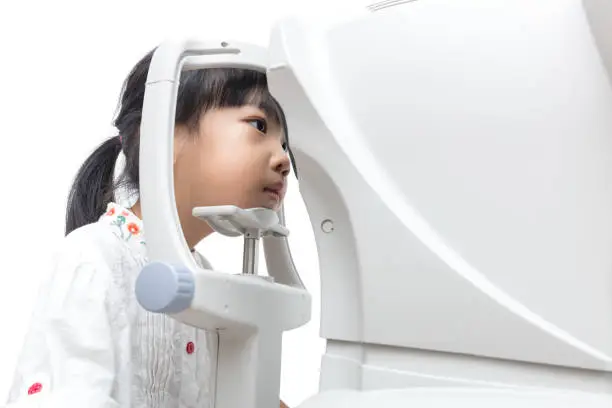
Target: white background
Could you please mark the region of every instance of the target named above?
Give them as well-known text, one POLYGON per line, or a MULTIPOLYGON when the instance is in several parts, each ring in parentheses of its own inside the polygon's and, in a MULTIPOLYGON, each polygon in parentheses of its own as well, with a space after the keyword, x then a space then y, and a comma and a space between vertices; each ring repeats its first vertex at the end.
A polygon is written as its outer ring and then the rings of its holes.
MULTIPOLYGON (((0 93, 2 198, 0 204, 2 222, 0 304, 0 406, 6 397, 38 288, 39 276, 48 269, 54 249, 63 236, 66 197, 73 177, 81 163, 98 143, 115 133, 111 125, 123 79, 140 57, 166 37, 190 33, 209 39, 237 39, 265 45, 273 22, 282 16, 300 11, 312 12, 343 3, 318 0, 242 0, 238 1, 186 0, 156 1, 144 0, 114 0, 101 2, 48 0, 5 2, 0 7, 0 93)), ((290 241, 296 265, 313 296, 313 320, 306 326, 286 334, 284 341, 281 397, 289 404, 295 406, 317 390, 318 372, 324 342, 318 337, 319 315, 319 281, 316 248, 305 208, 292 179, 287 199, 288 225, 292 233, 290 241)), ((242 240, 214 236, 207 239, 199 248, 217 268, 230 271, 240 271, 242 240)))

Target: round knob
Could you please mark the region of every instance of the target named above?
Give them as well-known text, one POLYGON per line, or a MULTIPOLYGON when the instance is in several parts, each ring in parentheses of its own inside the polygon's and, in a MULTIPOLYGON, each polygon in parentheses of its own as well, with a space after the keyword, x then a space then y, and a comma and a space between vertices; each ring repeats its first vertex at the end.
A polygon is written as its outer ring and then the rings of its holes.
POLYGON ((190 307, 194 294, 195 287, 193 273, 185 267, 172 265, 160 262, 153 262, 144 267, 137 278, 135 285, 136 298, 142 307, 146 310, 157 313, 178 313, 190 307))

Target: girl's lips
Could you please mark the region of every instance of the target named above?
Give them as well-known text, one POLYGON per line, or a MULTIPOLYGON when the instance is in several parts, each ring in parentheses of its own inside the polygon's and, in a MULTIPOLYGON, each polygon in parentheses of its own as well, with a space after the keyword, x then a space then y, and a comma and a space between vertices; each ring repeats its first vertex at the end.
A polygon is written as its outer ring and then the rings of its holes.
POLYGON ((280 191, 268 188, 265 188, 264 191, 273 198, 277 201, 280 201, 281 197, 280 191))
POLYGON ((283 182, 279 182, 268 186, 264 188, 264 191, 275 198, 280 201, 282 198, 284 194, 285 188, 285 183, 283 182))

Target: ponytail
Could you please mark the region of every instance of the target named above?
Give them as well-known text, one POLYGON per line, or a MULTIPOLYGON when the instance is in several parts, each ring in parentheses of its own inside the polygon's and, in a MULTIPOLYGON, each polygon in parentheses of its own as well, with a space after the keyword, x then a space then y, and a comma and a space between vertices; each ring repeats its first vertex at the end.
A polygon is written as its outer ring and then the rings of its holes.
POLYGON ((116 136, 105 141, 88 157, 79 170, 69 193, 66 217, 65 235, 80 227, 97 221, 104 212, 107 206, 113 199, 113 180, 115 163, 122 146, 120 138, 116 136))

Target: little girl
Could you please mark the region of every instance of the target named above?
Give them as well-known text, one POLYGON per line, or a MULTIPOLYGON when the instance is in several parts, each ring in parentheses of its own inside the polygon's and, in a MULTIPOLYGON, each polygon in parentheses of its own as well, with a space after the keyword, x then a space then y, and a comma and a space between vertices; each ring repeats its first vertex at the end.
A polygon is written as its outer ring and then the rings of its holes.
MULTIPOLYGON (((69 196, 66 220, 66 235, 49 280, 43 287, 17 368, 8 407, 72 407, 85 408, 108 407, 137 408, 212 407, 214 394, 214 363, 210 357, 217 336, 182 324, 164 315, 149 313, 140 307, 134 296, 134 281, 147 260, 145 227, 142 222, 138 196, 139 174, 139 132, 147 74, 152 55, 152 51, 134 67, 124 84, 119 111, 114 124, 119 134, 98 147, 79 170, 69 196), (115 173, 120 165, 124 171, 115 173)), ((192 207, 230 204, 243 208, 262 207, 278 209, 284 197, 290 165, 283 112, 268 91, 265 75, 254 71, 217 68, 183 72, 178 93, 174 148, 174 175, 176 204, 185 239, 191 248, 212 232, 209 225, 191 216, 192 207)), ((204 259, 193 252, 197 262, 204 265, 204 259)))

